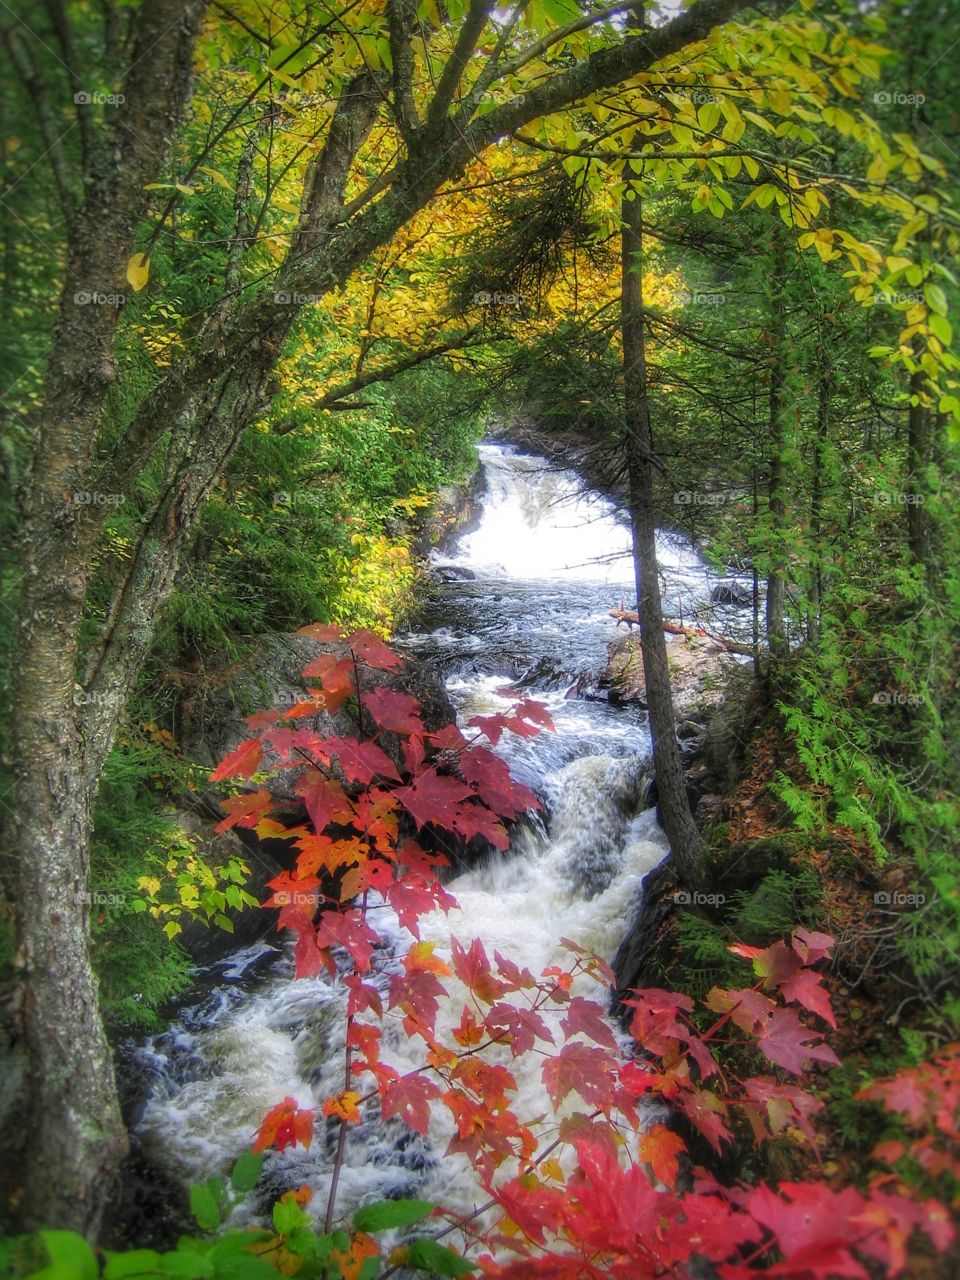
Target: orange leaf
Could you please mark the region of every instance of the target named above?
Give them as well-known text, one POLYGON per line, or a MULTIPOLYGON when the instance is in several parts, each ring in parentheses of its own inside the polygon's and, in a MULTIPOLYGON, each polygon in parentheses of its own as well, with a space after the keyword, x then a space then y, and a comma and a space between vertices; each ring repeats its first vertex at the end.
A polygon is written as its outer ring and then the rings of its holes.
POLYGON ((368 1258, 380 1256, 380 1248, 376 1241, 369 1235, 365 1233, 358 1233, 352 1240, 349 1250, 345 1251, 336 1250, 331 1253, 331 1258, 337 1265, 344 1280, 358 1280, 365 1262, 368 1258))
POLYGON ((288 1146, 301 1145, 308 1149, 311 1143, 313 1132, 313 1112, 309 1110, 301 1110, 293 1098, 285 1097, 282 1102, 276 1105, 265 1117, 258 1131, 253 1148, 254 1152, 275 1146, 282 1152, 288 1146))
POLYGON ((343 1090, 338 1094, 326 1099, 322 1108, 324 1116, 331 1116, 350 1123, 360 1123, 361 1115, 358 1104, 361 1100, 361 1094, 347 1090, 343 1090))

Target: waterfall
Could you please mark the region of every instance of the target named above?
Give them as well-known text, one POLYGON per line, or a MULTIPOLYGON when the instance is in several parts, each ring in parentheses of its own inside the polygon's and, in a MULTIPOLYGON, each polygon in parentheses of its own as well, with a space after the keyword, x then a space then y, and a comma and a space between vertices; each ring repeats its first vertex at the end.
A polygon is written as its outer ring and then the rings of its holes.
MULTIPOLYGON (((536 973, 565 957, 559 940, 566 936, 610 959, 618 946, 640 882, 668 851, 653 811, 641 808, 650 741, 642 712, 564 696, 577 675, 602 666, 615 627, 607 612, 630 587, 629 529, 610 502, 586 490, 580 477, 501 445, 484 445, 480 452, 488 481, 481 521, 442 562, 472 571, 472 579, 438 583, 416 630, 400 641, 413 655, 441 667, 460 719, 510 705, 502 686, 531 690, 550 707, 558 730, 529 740, 506 735, 497 748, 519 778, 545 800, 545 820, 516 826, 510 853, 494 855, 449 883, 459 909, 424 921, 423 935, 449 954, 451 933, 462 941, 480 937, 491 957, 495 949, 536 973)), ((344 988, 329 976, 293 981, 291 960, 280 938, 237 953, 207 973, 204 997, 183 1009, 171 1027, 136 1048, 138 1068, 153 1082, 135 1133, 151 1160, 185 1184, 225 1170, 248 1145, 263 1114, 286 1094, 310 1108, 343 1087, 344 988)), ((351 1131, 338 1205, 345 1216, 367 1199, 418 1195, 469 1211, 480 1193, 464 1158, 443 1158, 451 1120, 440 1107, 428 1141, 372 1114, 351 1131)), ((269 1155, 258 1207, 286 1189, 310 1183, 316 1213, 324 1208, 332 1156, 319 1123, 312 1149, 269 1155)), ((661 535, 670 591, 679 600, 710 594, 705 569, 692 550, 674 537, 661 535)), ((536 1054, 510 1062, 518 1080, 517 1111, 531 1119, 549 1110, 536 1054)), ((386 1036, 384 1058, 402 1071, 418 1065, 419 1040, 411 1046, 397 1029, 386 1036)), ((385 986, 409 937, 395 925, 392 948, 379 955, 374 980, 385 986)), ((584 978, 583 994, 596 996, 597 988, 584 978)))

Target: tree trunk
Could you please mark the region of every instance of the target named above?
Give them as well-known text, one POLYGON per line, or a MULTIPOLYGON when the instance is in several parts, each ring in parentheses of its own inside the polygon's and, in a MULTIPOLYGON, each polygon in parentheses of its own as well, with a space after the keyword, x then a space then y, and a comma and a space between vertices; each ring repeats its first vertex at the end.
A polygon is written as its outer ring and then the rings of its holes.
POLYGON ((827 350, 821 345, 818 349, 820 365, 816 437, 813 446, 810 511, 810 540, 811 556, 807 614, 807 637, 812 646, 819 642, 823 591, 824 546, 823 541, 824 510, 824 476, 829 440, 829 414, 832 371, 827 350))
POLYGON ((624 367, 625 439, 627 451, 634 558, 643 668, 661 816, 679 878, 691 888, 699 882, 703 847, 688 804, 677 737, 659 585, 653 493, 653 446, 646 366, 644 301, 642 283, 642 207, 638 192, 633 199, 622 202, 622 286, 621 319, 624 367))
POLYGON ((786 377, 785 253, 781 228, 775 227, 773 231, 773 261, 770 300, 772 322, 769 413, 769 460, 768 507, 770 518, 770 564, 767 580, 766 611, 767 642, 772 663, 786 655, 784 533, 786 506, 784 467, 785 427, 784 418, 786 377))

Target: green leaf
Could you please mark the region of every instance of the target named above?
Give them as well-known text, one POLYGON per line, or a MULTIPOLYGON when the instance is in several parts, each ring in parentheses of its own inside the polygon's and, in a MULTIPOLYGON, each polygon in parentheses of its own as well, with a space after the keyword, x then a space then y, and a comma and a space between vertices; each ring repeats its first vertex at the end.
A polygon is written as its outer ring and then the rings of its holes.
POLYGON ((191 1211, 198 1224, 203 1230, 212 1231, 219 1227, 221 1220, 220 1209, 217 1198, 209 1185, 205 1184, 190 1186, 190 1205, 191 1211))
POLYGON ((236 1162, 230 1176, 231 1185, 236 1192, 244 1194, 252 1190, 259 1179, 265 1158, 264 1153, 245 1152, 236 1162))
POLYGON ((156 1251, 145 1249, 139 1249, 126 1253, 106 1253, 107 1261, 103 1273, 103 1280, 123 1280, 127 1277, 137 1276, 157 1270, 160 1256, 156 1251))
POLYGON ((99 1273, 99 1268, 94 1254, 90 1246, 84 1238, 76 1233, 64 1230, 45 1230, 40 1232, 40 1238, 46 1250, 51 1263, 56 1267, 68 1267, 82 1280, 95 1280, 99 1273))
POLYGON ((407 1265, 420 1270, 430 1271, 441 1276, 460 1276, 478 1270, 477 1266, 458 1254, 433 1240, 423 1239, 413 1242, 409 1247, 407 1257, 407 1265))
POLYGON ((396 1199, 363 1206, 354 1216, 354 1224, 357 1230, 371 1233, 409 1225, 427 1216, 436 1207, 433 1203, 415 1199, 396 1199))
POLYGON ((941 286, 933 283, 927 283, 924 288, 924 296, 930 309, 935 313, 941 316, 947 315, 948 305, 947 298, 945 293, 941 286))
POLYGON ((214 1272, 216 1280, 276 1280, 277 1272, 271 1265, 262 1258, 249 1254, 234 1255, 227 1259, 217 1260, 214 1272))
POLYGON ((157 1269, 161 1274, 176 1277, 180 1280, 213 1280, 215 1269, 213 1261, 207 1256, 189 1250, 179 1249, 176 1251, 160 1257, 157 1269))
POLYGON ((273 1208, 272 1218, 275 1229, 280 1235, 287 1235, 297 1228, 307 1223, 308 1217, 294 1199, 290 1197, 276 1202, 273 1208))
POLYGON ((931 331, 945 346, 949 346, 952 340, 953 333, 950 323, 944 316, 937 314, 931 314, 928 321, 931 331))

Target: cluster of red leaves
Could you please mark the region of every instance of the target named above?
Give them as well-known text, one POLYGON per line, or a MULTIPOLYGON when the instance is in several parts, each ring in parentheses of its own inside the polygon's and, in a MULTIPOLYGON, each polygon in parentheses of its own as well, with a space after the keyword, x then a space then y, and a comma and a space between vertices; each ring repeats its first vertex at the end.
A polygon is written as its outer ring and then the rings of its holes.
MULTIPOLYGON (((909 1134, 909 1142, 899 1137, 880 1143, 874 1150, 874 1157, 886 1165, 915 1162, 927 1177, 942 1185, 948 1177, 960 1188, 960 1043, 944 1047, 931 1061, 901 1071, 888 1080, 877 1081, 861 1090, 857 1097, 862 1100, 882 1103, 885 1112, 898 1117, 900 1128, 909 1134)), ((877 1177, 877 1184, 887 1185, 895 1176, 886 1173, 877 1177)), ((953 1209, 960 1209, 960 1190, 952 1199, 953 1209)))
MULTIPOLYGON (((449 961, 418 940, 387 974, 372 972, 381 937, 371 919, 370 894, 387 902, 416 940, 422 915, 455 905, 436 874, 445 860, 400 835, 404 813, 418 830, 430 825, 506 848, 506 823, 537 803, 533 794, 513 782, 503 760, 453 726, 427 733, 415 698, 396 689, 368 686, 370 672, 397 670, 401 659, 376 636, 316 626, 307 633, 343 643, 307 667, 308 697, 294 708, 250 718, 259 733, 226 758, 214 778, 249 778, 257 769, 296 769, 308 822, 290 831, 269 820, 270 794, 262 788, 227 801, 223 828, 238 825, 289 838, 298 850, 296 869, 271 881, 279 928, 294 931, 297 976, 339 972, 332 952, 346 952, 346 1067, 358 1084, 324 1101, 321 1113, 344 1128, 360 1120, 368 1103, 426 1136, 435 1114, 447 1114, 448 1153, 467 1157, 490 1196, 485 1230, 468 1220, 457 1225, 485 1251, 477 1260, 488 1275, 513 1280, 534 1275, 562 1280, 677 1275, 693 1259, 709 1260, 723 1280, 740 1280, 761 1270, 793 1280, 903 1273, 915 1231, 942 1251, 954 1238, 946 1210, 937 1200, 913 1200, 893 1172, 878 1177, 866 1193, 821 1182, 725 1187, 692 1164, 682 1137, 658 1118, 664 1106, 687 1120, 717 1152, 732 1139, 732 1114, 745 1117, 758 1144, 787 1134, 815 1148, 814 1118, 823 1105, 802 1083, 811 1068, 838 1060, 806 1013, 835 1027, 829 995, 815 966, 828 955, 834 939, 802 929, 768 948, 731 947, 753 966, 754 984, 735 990, 712 989, 698 1014, 690 996, 654 988, 631 993, 630 1048, 622 1049, 605 1014, 614 977, 603 961, 564 939, 570 962, 535 974, 482 944, 453 941, 449 961), (519 1114, 515 1060, 536 1053, 553 1114, 536 1118, 519 1114), (400 1020, 408 1037, 423 1040, 424 1065, 403 1075, 381 1058, 384 1020, 400 1020), (322 709, 337 711, 352 697, 360 718, 356 737, 324 737, 296 723, 322 709), (770 1073, 740 1078, 729 1065, 730 1045, 756 1050, 770 1065, 770 1073), (384 733, 397 740, 403 772, 381 745, 384 733), (603 1004, 580 993, 599 983, 603 1004)), ((958 1141, 959 1050, 862 1094, 940 1136, 915 1138, 912 1149, 929 1173, 959 1169, 944 1140, 958 1141)), ((313 1117, 287 1098, 270 1112, 257 1135, 256 1149, 310 1142, 313 1117)), ((529 735, 551 726, 545 708, 524 700, 509 713, 470 721, 494 746, 503 732, 529 735)), ((892 1162, 904 1153, 889 1143, 878 1155, 892 1162)))
POLYGON ((288 1146, 301 1145, 307 1149, 312 1143, 314 1115, 310 1109, 300 1109, 295 1100, 286 1096, 281 1102, 271 1109, 265 1117, 257 1133, 253 1148, 256 1153, 274 1146, 282 1152, 288 1146))

